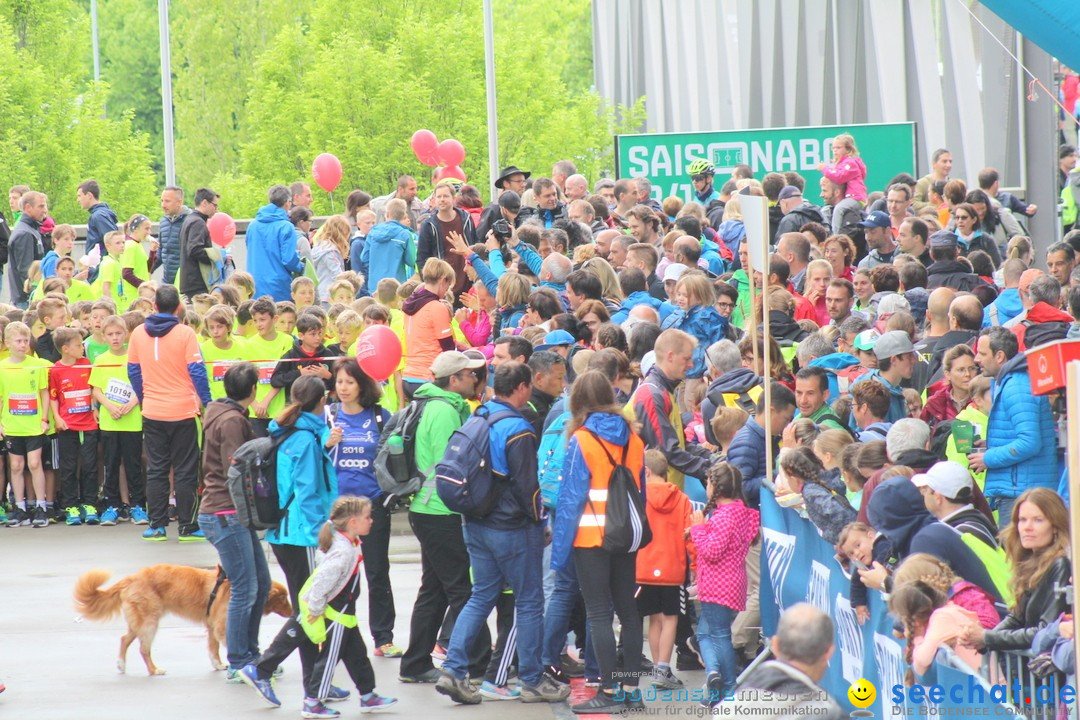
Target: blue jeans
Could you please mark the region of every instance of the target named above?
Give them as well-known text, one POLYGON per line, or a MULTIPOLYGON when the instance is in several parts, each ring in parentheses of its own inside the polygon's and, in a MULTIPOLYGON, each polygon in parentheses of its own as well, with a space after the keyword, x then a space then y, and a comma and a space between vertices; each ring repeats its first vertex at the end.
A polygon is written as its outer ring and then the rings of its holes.
POLYGON ((259 656, 258 639, 263 609, 271 583, 268 565, 255 531, 240 524, 235 513, 226 515, 198 514, 197 519, 199 527, 218 552, 221 564, 230 582, 231 591, 227 615, 226 641, 229 666, 233 669, 239 669, 250 663, 256 662, 259 656))
POLYGON ((998 527, 1001 531, 1010 525, 1012 511, 1017 498, 1010 498, 999 496, 987 499, 991 502, 991 507, 998 512, 998 527))
MULTIPOLYGON (((560 666, 562 653, 565 646, 572 614, 580 589, 574 564, 571 560, 563 570, 552 570, 554 577, 554 587, 546 609, 544 618, 543 661, 544 666, 560 666)), ((596 678, 600 676, 599 665, 589 637, 586 623, 586 636, 583 640, 585 672, 587 678, 596 678)))
POLYGON ((721 604, 702 602, 697 634, 699 645, 707 673, 719 673, 722 678, 723 697, 735 689, 736 682, 736 656, 732 642, 731 626, 738 612, 721 604))
POLYGON ((533 524, 521 529, 508 530, 494 529, 472 522, 465 522, 463 530, 473 575, 473 584, 470 598, 457 617, 443 670, 460 679, 467 675, 469 649, 494 608, 504 585, 508 584, 515 594, 519 678, 526 686, 536 686, 542 678, 541 649, 543 628, 542 558, 544 542, 543 524, 533 524))

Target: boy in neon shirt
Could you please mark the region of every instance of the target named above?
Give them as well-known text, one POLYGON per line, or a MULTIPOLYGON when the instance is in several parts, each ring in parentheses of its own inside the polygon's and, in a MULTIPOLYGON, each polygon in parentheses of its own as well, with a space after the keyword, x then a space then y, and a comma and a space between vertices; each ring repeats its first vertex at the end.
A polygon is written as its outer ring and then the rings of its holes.
POLYGON ((49 423, 47 411, 49 404, 48 373, 49 363, 29 355, 31 339, 31 329, 23 322, 10 322, 4 330, 4 339, 11 355, 0 363, 0 431, 6 442, 10 463, 10 477, 17 508, 7 522, 9 527, 24 526, 44 527, 48 526, 45 476, 42 461, 42 450, 45 446, 49 423), (37 504, 31 508, 27 506, 25 482, 23 472, 29 467, 37 504))
POLYGON ((308 277, 302 276, 294 279, 291 284, 291 290, 292 300, 298 314, 306 308, 315 304, 316 290, 314 282, 308 277))
POLYGON ((69 284, 65 294, 70 304, 83 301, 92 301, 94 296, 90 285, 83 280, 75 277, 76 262, 69 256, 58 258, 55 269, 56 277, 60 278, 69 284))
MULTIPOLYGON (((81 335, 74 328, 60 327, 53 334, 54 341, 61 354, 59 361, 49 370, 49 389, 53 422, 56 428, 60 459, 60 491, 59 506, 64 508, 65 522, 69 525, 98 525, 97 492, 98 424, 92 401, 92 391, 89 383, 91 364, 85 359, 81 335)), ((117 518, 115 512, 101 515, 100 520, 102 525, 115 525, 117 518)))
POLYGON ((293 336, 275 329, 276 305, 267 297, 256 299, 251 308, 252 318, 256 326, 257 334, 245 340, 240 358, 254 363, 259 373, 255 402, 250 407, 252 427, 257 437, 266 437, 270 420, 277 416, 284 408, 286 395, 281 393, 281 389, 271 385, 271 379, 278 360, 292 348, 293 336))
POLYGON ((276 304, 276 329, 280 332, 290 335, 294 335, 295 326, 298 313, 294 304, 287 301, 283 301, 276 304))
POLYGON ((331 305, 338 304, 349 305, 355 298, 355 287, 348 280, 336 280, 331 285, 329 289, 330 301, 331 305))
POLYGON ((91 307, 90 322, 89 326, 91 333, 85 342, 86 357, 92 363, 110 348, 103 333, 102 326, 105 319, 116 314, 116 306, 112 301, 103 299, 95 302, 91 307))
POLYGON ((101 260, 95 289, 99 297, 111 299, 117 308, 125 308, 132 298, 125 297, 120 260, 126 240, 123 232, 114 231, 106 234, 104 238, 105 248, 108 255, 101 260))
POLYGON ((350 349, 354 346, 363 324, 362 318, 353 310, 347 309, 339 314, 334 322, 337 332, 337 342, 327 347, 328 357, 333 357, 350 355, 350 349))
POLYGON ((128 516, 134 525, 147 525, 149 520, 146 510, 146 484, 142 460, 142 417, 138 399, 130 382, 127 368, 128 358, 126 347, 128 332, 126 323, 120 316, 112 315, 102 321, 101 330, 107 343, 107 351, 94 360, 89 382, 94 396, 100 407, 99 416, 100 438, 104 459, 103 516, 111 516, 114 511, 120 517, 128 516), (122 461, 128 484, 130 506, 124 506, 121 499, 119 477, 122 461))
POLYGON ((234 335, 239 338, 250 338, 257 333, 251 312, 251 308, 254 304, 254 300, 246 300, 236 309, 236 320, 234 328, 234 335))
POLYGON ((58 362, 61 358, 61 353, 59 347, 54 341, 53 335, 55 331, 64 327, 67 322, 67 306, 61 299, 49 297, 40 301, 37 307, 38 317, 44 326, 46 331, 37 340, 35 347, 35 353, 38 357, 51 363, 58 362))
POLYGON ((229 367, 240 361, 240 355, 242 351, 243 339, 231 334, 235 319, 233 309, 225 305, 218 305, 211 308, 203 320, 209 338, 199 344, 205 362, 212 399, 225 398, 224 376, 229 367))

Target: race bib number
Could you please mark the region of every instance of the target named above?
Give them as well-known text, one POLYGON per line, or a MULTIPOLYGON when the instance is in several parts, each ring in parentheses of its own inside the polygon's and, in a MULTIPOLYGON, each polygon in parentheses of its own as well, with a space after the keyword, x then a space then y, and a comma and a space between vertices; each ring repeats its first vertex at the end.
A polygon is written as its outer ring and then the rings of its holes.
POLYGON ((134 394, 132 386, 128 383, 112 377, 105 389, 105 395, 107 399, 118 404, 123 405, 129 402, 134 394))
POLYGON ((276 365, 270 365, 269 367, 265 366, 260 366, 258 370, 259 382, 260 385, 269 385, 276 365))
POLYGON ((217 361, 212 363, 212 380, 215 382, 223 382, 224 376, 231 365, 224 362, 217 361))
POLYGON ((88 413, 91 409, 91 389, 80 389, 82 390, 68 391, 63 393, 68 405, 67 410, 67 414, 72 415, 88 413))
POLYGON ((32 416, 38 414, 38 396, 34 394, 13 394, 8 396, 8 409, 10 415, 17 416, 32 416))

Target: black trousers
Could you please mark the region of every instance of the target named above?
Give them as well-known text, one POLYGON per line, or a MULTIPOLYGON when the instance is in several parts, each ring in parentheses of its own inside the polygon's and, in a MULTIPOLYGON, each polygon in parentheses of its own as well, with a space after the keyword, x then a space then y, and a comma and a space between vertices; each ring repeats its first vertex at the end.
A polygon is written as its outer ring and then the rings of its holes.
MULTIPOLYGON (((281 629, 270 645, 262 654, 256 664, 259 678, 268 680, 276 668, 295 650, 299 650, 302 668, 304 689, 311 688, 314 668, 319 654, 318 648, 310 642, 294 615, 281 629)), ((298 593, 315 568, 315 547, 306 547, 278 544, 271 544, 271 548, 285 576, 294 614, 299 612, 298 593)))
POLYGON ((98 497, 97 476, 97 454, 99 430, 82 431, 74 430, 66 430, 57 432, 60 461, 60 494, 59 507, 68 507, 85 505, 96 505, 98 497))
POLYGON ((165 528, 168 524, 169 484, 170 468, 174 473, 176 502, 180 534, 187 534, 198 530, 196 518, 197 492, 199 473, 199 440, 196 420, 161 421, 144 418, 144 438, 147 454, 147 480, 148 510, 151 528, 165 528))
MULTIPOLYGON (((409 645, 400 662, 400 676, 417 676, 434 668, 430 655, 448 609, 456 617, 471 595, 470 562, 463 535, 460 515, 433 515, 409 512, 410 524, 421 546, 421 585, 411 614, 409 645)), ((490 633, 485 625, 474 641, 473 650, 470 654, 470 677, 482 678, 490 660, 490 633)))
MULTIPOLYGON (((336 666, 339 660, 343 662, 350 677, 361 695, 371 692, 375 689, 375 675, 359 628, 347 628, 337 623, 328 623, 327 640, 319 648, 319 653, 313 668, 309 684, 305 685, 305 693, 307 697, 325 700, 330 691, 336 666)), ((335 609, 346 614, 355 615, 356 611, 355 595, 358 591, 359 578, 354 576, 352 583, 328 604, 335 609)))
POLYGON ((120 470, 122 462, 126 476, 131 506, 146 506, 146 483, 142 461, 143 445, 143 437, 141 432, 127 431, 109 431, 101 430, 100 439, 104 461, 103 507, 120 507, 122 500, 120 490, 120 470))
POLYGON ((504 592, 499 595, 496 605, 496 621, 497 637, 496 644, 483 679, 498 686, 506 685, 509 678, 509 671, 516 658, 517 634, 515 618, 515 597, 512 593, 504 592))
POLYGON ((393 642, 393 632, 396 619, 396 614, 390 576, 390 564, 388 554, 391 531, 391 514, 379 500, 372 502, 372 527, 370 533, 363 538, 364 569, 369 591, 368 600, 368 612, 369 626, 376 648, 393 642))
POLYGON ((616 554, 607 552, 599 548, 573 548, 573 557, 587 612, 589 636, 598 662, 604 687, 613 687, 619 684, 612 675, 616 669, 616 643, 612 623, 613 611, 618 615, 622 629, 621 638, 624 648, 624 670, 626 675, 621 678, 622 685, 637 686, 643 642, 642 625, 635 598, 636 587, 636 553, 616 554))

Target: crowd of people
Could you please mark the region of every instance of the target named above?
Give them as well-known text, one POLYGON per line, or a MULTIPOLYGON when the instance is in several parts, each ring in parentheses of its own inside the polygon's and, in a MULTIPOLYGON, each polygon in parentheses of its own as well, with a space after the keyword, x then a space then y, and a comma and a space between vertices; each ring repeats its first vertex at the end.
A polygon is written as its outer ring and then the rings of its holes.
POLYGON ((247 269, 238 271, 209 235, 220 196, 201 187, 188 208, 182 188, 165 188, 157 239, 144 213, 120 223, 93 179, 76 190, 88 217, 85 259, 73 259, 74 227, 51 221, 46 195, 21 185, 10 190, 14 222, 5 249, 12 304, 0 308, 0 430, 5 440, 4 521, 9 527, 141 524, 147 541, 164 542, 174 521, 180 542, 212 542, 232 586, 228 625, 228 681, 252 684, 266 701, 280 706, 271 680, 284 657, 299 649, 304 678, 303 718, 338 717, 325 703, 350 697, 331 683, 336 662, 343 659, 367 712, 397 701, 379 694, 355 613, 362 564, 374 657, 400 658, 399 681, 430 684, 456 702, 564 702, 575 676, 596 692, 572 711, 604 714, 642 708, 641 683, 673 692, 686 687, 676 672, 705 669, 702 703, 712 705, 745 689, 815 691, 832 653, 832 621, 809 605, 790 609, 770 643, 773 659, 738 677, 763 648, 759 610, 760 499, 765 492, 809 518, 843 563, 859 621, 868 618, 868 593, 884 592, 905 637, 914 676, 923 682, 944 645, 979 668, 981 650, 1044 648, 1050 671, 1069 671, 1050 650, 1067 630, 1068 532, 1059 405, 1033 394, 1024 350, 1055 339, 1080 337, 1080 229, 1049 247, 1041 272, 1022 223, 1038 209, 1000 191, 995 169, 980 171, 975 189, 951 175, 951 154, 939 149, 925 178, 901 174, 879 191, 868 188, 855 137, 841 134, 821 172, 819 207, 798 173, 755 175, 743 165, 719 186, 707 160, 689 163, 693 198, 657 198, 647 178, 588 181, 564 160, 545 178, 510 165, 497 178, 498 196, 485 206, 476 187, 444 179, 422 200, 415 179, 404 175, 386 197, 353 190, 345 214, 325 218, 314 232, 308 184, 275 185, 246 231, 247 269), (246 441, 272 437, 283 520, 266 534, 298 614, 261 653, 257 634, 270 575, 257 532, 240 521, 227 486, 230 459, 246 441), (411 526, 421 549, 421 579, 404 648, 397 645, 389 543, 393 514, 411 526), (482 511, 458 512, 448 483, 463 447, 476 448, 495 489, 482 511), (402 362, 387 380, 373 380, 355 360, 358 337, 374 325, 387 325, 401 338, 402 362), (768 199, 771 245, 766 267, 752 268, 740 200, 745 193, 768 199), (375 472, 387 436, 398 452, 418 484, 399 493, 375 472), (486 622, 497 613, 495 643, 486 622))

